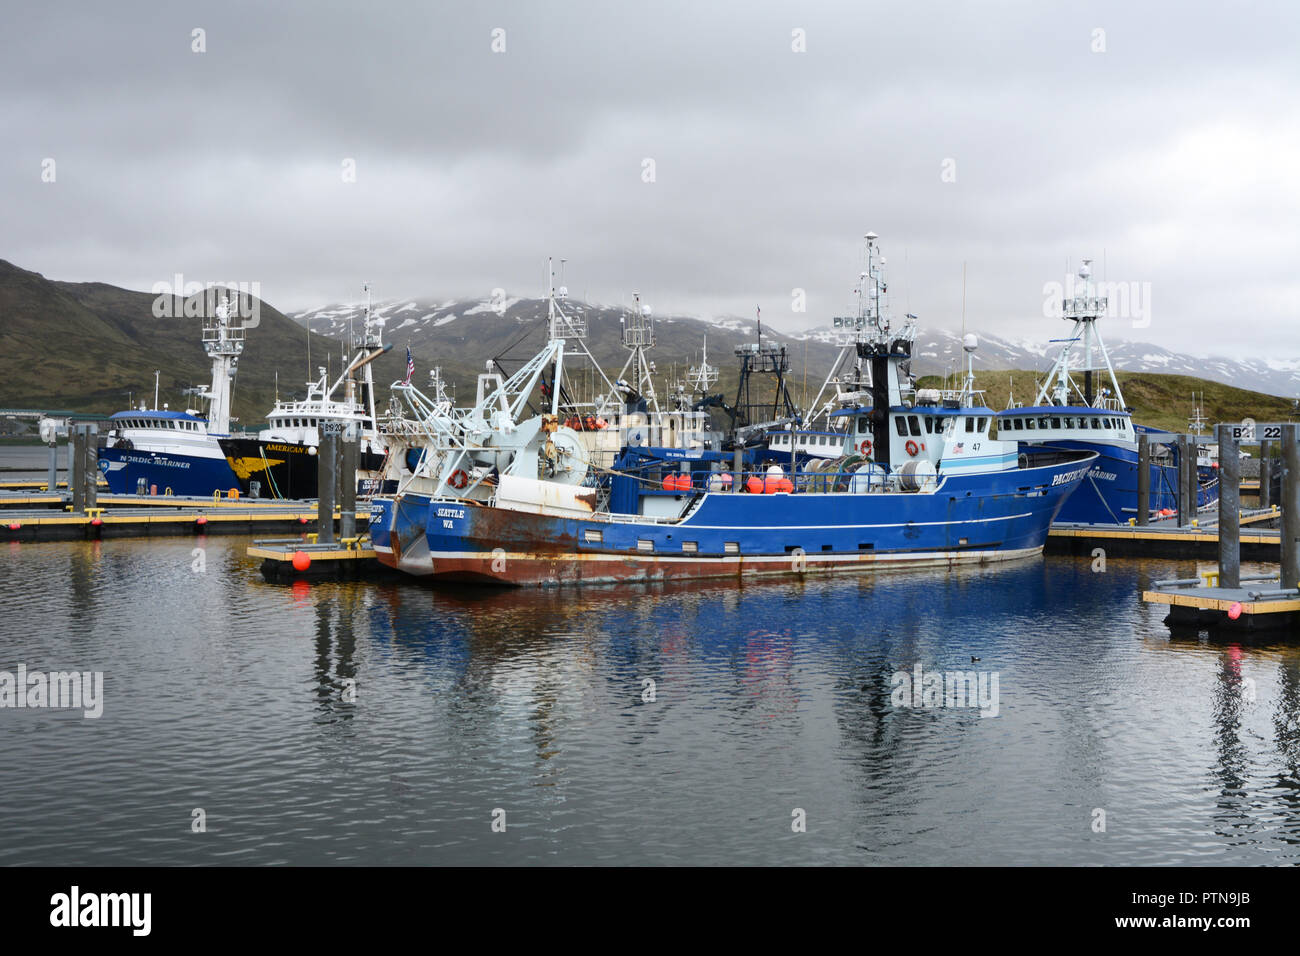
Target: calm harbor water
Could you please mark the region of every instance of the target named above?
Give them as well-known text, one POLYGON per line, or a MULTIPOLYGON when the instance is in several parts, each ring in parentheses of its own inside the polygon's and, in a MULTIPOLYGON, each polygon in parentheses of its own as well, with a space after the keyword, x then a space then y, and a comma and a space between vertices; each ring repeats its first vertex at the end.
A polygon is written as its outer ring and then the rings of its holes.
POLYGON ((768 583, 529 592, 431 589, 408 581, 269 586, 244 554, 247 539, 214 538, 9 545, 0 566, 0 669, 104 671, 103 715, 94 720, 72 710, 0 709, 0 864, 290 863, 1243 864, 1300 862, 1300 649, 1287 643, 1221 644, 1195 636, 1175 638, 1135 596, 1146 581, 1189 573, 1188 564, 1112 560, 1097 574, 1086 559, 1042 558, 997 568, 768 583), (973 669, 998 678, 998 710, 892 706, 893 674, 973 669), (191 832, 196 807, 206 814, 206 833, 191 832), (796 809, 806 814, 806 832, 792 832, 796 809), (1105 811, 1105 832, 1093 832, 1096 808, 1105 811), (505 833, 492 830, 496 810, 504 810, 505 833))

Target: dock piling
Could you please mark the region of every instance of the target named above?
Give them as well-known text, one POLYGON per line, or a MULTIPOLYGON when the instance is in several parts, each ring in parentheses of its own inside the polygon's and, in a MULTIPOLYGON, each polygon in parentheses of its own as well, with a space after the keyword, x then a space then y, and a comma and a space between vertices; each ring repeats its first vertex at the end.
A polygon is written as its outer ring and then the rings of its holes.
POLYGON ((1149 436, 1145 432, 1138 434, 1138 487, 1137 524, 1144 527, 1149 523, 1150 505, 1151 452, 1149 436))
POLYGON ((71 430, 69 448, 70 465, 69 482, 73 511, 80 512, 96 507, 98 483, 97 449, 96 445, 98 429, 94 424, 75 424, 71 430))
POLYGON ((1300 427, 1293 423, 1283 424, 1282 433, 1282 483, 1280 507, 1282 514, 1281 543, 1281 586, 1285 588, 1296 587, 1300 582, 1300 443, 1300 427))
POLYGON ((358 432, 355 423, 349 422, 341 437, 341 469, 339 495, 340 505, 340 538, 348 539, 356 536, 356 476, 359 454, 358 432))
POLYGON ((317 452, 318 480, 317 542, 321 544, 334 544, 334 531, 333 516, 335 504, 338 448, 337 432, 332 422, 321 422, 317 452))
POLYGON ((1189 526, 1196 516, 1195 493, 1189 479, 1188 459, 1192 462, 1192 474, 1194 475, 1195 452, 1190 439, 1185 435, 1179 437, 1177 441, 1178 521, 1180 526, 1189 526))
MULTIPOLYGON (((1259 459, 1259 482, 1258 503, 1260 508, 1269 508, 1272 503, 1271 489, 1272 467, 1271 455, 1272 451, 1272 442, 1265 440, 1260 442, 1259 459)), ((1223 457, 1220 453, 1220 462, 1223 457)))
POLYGON ((1219 424, 1216 429, 1219 446, 1219 493, 1218 510, 1219 588, 1240 588, 1240 459, 1238 453, 1238 444, 1231 426, 1219 424))
POLYGON ((71 494, 73 512, 85 512, 85 478, 84 474, 85 460, 85 436, 80 426, 74 426, 69 436, 69 490, 71 494))
POLYGON ((56 437, 49 442, 48 478, 47 481, 46 491, 52 494, 57 493, 58 447, 56 437))

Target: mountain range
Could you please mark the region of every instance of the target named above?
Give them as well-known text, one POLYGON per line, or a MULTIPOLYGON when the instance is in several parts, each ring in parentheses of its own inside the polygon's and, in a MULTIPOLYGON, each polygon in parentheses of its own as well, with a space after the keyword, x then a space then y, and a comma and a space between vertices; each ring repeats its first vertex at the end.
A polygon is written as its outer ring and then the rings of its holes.
MULTIPOLYGON (((510 353, 524 359, 543 342, 546 302, 542 299, 513 298, 495 301, 488 299, 425 299, 384 301, 371 310, 386 321, 385 337, 400 349, 408 345, 417 360, 441 365, 448 377, 470 384, 483 359, 499 354, 514 342, 510 353)), ((1287 398, 1300 394, 1300 359, 1237 359, 1192 356, 1155 344, 1116 339, 1107 343, 1114 368, 1128 372, 1187 375, 1287 398)), ((733 348, 756 341, 756 321, 731 317, 707 319, 672 315, 655 318, 657 346, 651 357, 681 366, 696 363, 707 337, 709 362, 727 371, 734 363, 733 348)), ((1012 339, 977 332, 976 371, 1016 369, 1047 373, 1061 345, 1047 337, 1040 340, 1012 339)), ((763 338, 789 345, 794 379, 802 381, 806 353, 809 386, 815 391, 835 358, 837 333, 830 325, 788 334, 764 323, 763 338)), ((566 308, 587 320, 589 347, 606 368, 621 366, 626 354, 618 340, 624 308, 570 301, 566 308)), ((961 333, 955 330, 922 328, 918 334, 913 363, 914 375, 941 375, 963 366, 961 333)), ((291 313, 293 320, 323 335, 339 338, 362 321, 364 305, 335 304, 291 313)))
MULTIPOLYGON (((155 369, 160 372, 160 402, 180 409, 194 402, 183 390, 210 381, 198 320, 154 317, 155 294, 100 283, 55 281, 0 259, 0 407, 58 409, 110 413, 153 398, 155 369)), ((383 386, 404 377, 408 344, 417 367, 415 383, 425 385, 429 368, 440 365, 462 401, 473 396, 475 377, 495 357, 508 372, 518 369, 545 341, 546 300, 516 298, 500 300, 462 299, 384 301, 373 307, 392 349, 374 363, 376 380, 383 386)), ((246 427, 262 422, 275 399, 302 398, 317 366, 338 374, 349 324, 358 332, 365 306, 340 304, 286 314, 261 301, 259 326, 249 331, 233 393, 234 416, 246 427)), ((1189 402, 1194 377, 1288 398, 1300 393, 1300 361, 1198 358, 1155 345, 1117 341, 1110 348, 1116 367, 1131 373, 1160 373, 1171 391, 1161 402, 1189 402)), ((709 364, 721 372, 714 390, 734 397, 738 362, 733 350, 757 340, 753 319, 655 316, 655 379, 661 396, 666 385, 699 362, 706 340, 709 364)), ((974 363, 981 387, 1006 387, 1011 368, 1016 400, 1031 400, 1034 377, 1045 374, 1059 345, 983 335, 974 363)), ((808 407, 837 355, 836 332, 829 327, 791 333, 763 323, 763 339, 788 346, 794 401, 808 407)), ((588 326, 587 344, 611 378, 629 355, 620 340, 625 308, 570 301, 565 307, 588 326)), ((946 330, 921 329, 912 370, 918 376, 949 373, 961 357, 961 334, 946 330)), ((1242 396, 1247 408, 1265 404, 1242 396)))

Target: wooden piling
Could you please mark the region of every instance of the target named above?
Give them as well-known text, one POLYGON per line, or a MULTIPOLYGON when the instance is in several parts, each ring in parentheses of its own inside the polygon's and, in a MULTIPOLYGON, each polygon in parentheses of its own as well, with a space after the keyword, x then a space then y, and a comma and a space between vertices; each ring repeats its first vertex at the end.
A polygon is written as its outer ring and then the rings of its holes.
POLYGON ((340 467, 339 490, 340 512, 340 539, 347 540, 356 536, 356 494, 357 480, 356 475, 359 456, 359 445, 356 423, 349 423, 340 437, 340 467))
POLYGON ((1137 525, 1146 526, 1149 522, 1150 506, 1151 451, 1148 433, 1143 432, 1138 435, 1138 486, 1137 525))
POLYGON ((1281 545, 1281 587, 1286 588, 1300 587, 1300 427, 1293 423, 1287 423, 1282 428, 1282 483, 1280 507, 1282 514, 1281 545))
POLYGON ((1237 449, 1237 441, 1230 426, 1221 424, 1216 426, 1219 451, 1218 549, 1219 553, 1219 587, 1233 589, 1240 587, 1240 460, 1237 449))
MULTIPOLYGON (((1259 462, 1259 484, 1258 503, 1260 508, 1269 508, 1272 503, 1271 489, 1272 467, 1272 441, 1260 441, 1259 462)), ((1220 452, 1220 460, 1222 463, 1222 452, 1220 452)))
POLYGON ((323 545, 335 543, 333 517, 336 493, 336 482, 338 467, 338 437, 335 427, 337 423, 321 422, 319 440, 317 447, 318 485, 318 542, 323 545))

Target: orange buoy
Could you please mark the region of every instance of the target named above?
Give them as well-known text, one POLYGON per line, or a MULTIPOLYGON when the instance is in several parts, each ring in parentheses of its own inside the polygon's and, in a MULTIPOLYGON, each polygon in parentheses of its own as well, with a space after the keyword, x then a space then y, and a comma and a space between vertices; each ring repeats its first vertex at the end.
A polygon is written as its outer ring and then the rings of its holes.
POLYGON ((748 492, 754 494, 759 494, 763 493, 763 481, 756 476, 752 476, 745 482, 745 487, 748 492))
POLYGON ((311 558, 305 551, 299 550, 294 553, 292 561, 294 569, 300 572, 304 572, 311 566, 311 558))
POLYGON ((794 488, 792 480, 787 477, 781 477, 777 483, 777 491, 781 493, 792 493, 794 488))

